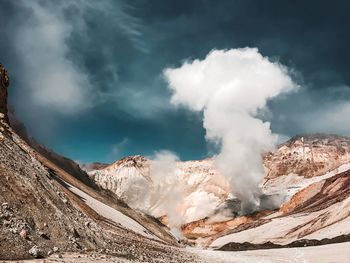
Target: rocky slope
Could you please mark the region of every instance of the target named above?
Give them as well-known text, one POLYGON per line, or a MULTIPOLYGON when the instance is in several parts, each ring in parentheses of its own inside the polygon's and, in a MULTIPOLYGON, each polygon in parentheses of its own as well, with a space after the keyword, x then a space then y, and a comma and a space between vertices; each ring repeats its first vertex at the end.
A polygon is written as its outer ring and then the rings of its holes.
POLYGON ((97 187, 95 183, 89 177, 85 171, 81 169, 79 165, 72 160, 63 156, 62 156, 47 148, 43 145, 37 142, 33 137, 29 136, 25 127, 15 116, 12 111, 9 111, 9 122, 12 130, 32 148, 38 153, 43 156, 50 161, 61 168, 66 172, 72 175, 77 179, 83 183, 93 188, 97 187))
POLYGON ((59 161, 53 161, 52 155, 48 156, 42 152, 35 149, 14 132, 8 123, 6 99, 7 86, 3 85, 4 72, 0 72, 1 107, 0 126, 0 260, 46 257, 51 254, 59 254, 65 252, 86 252, 95 253, 99 251, 130 260, 139 260, 149 262, 154 262, 175 260, 181 262, 202 262, 198 256, 178 248, 177 241, 169 232, 167 228, 154 218, 131 209, 113 194, 97 187, 93 182, 85 183, 89 178, 75 163, 72 167, 70 160, 56 155, 59 161), (86 178, 80 178, 85 174, 86 178))

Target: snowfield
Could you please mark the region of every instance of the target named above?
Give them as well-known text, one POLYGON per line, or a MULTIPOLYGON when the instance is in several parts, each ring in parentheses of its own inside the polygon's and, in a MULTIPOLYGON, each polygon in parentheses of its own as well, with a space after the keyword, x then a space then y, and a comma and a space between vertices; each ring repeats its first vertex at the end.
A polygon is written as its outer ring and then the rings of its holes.
POLYGON ((115 209, 93 198, 89 195, 70 184, 65 182, 68 186, 69 190, 83 199, 86 204, 95 211, 102 216, 122 226, 122 227, 142 235, 148 238, 152 239, 159 240, 159 238, 153 234, 140 224, 131 218, 127 216, 115 209))
POLYGON ((232 252, 218 251, 194 249, 189 249, 189 250, 198 254, 210 262, 233 263, 306 263, 346 263, 350 262, 350 242, 320 246, 297 248, 286 248, 278 249, 260 250, 246 251, 232 252))

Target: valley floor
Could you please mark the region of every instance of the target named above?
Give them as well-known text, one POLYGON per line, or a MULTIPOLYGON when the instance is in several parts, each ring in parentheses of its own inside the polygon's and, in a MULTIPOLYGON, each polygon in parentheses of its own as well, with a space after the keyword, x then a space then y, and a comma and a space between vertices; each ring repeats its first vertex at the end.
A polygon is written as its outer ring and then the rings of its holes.
MULTIPOLYGON (((349 262, 350 256, 350 242, 341 243, 321 246, 298 248, 290 248, 248 251, 232 252, 205 250, 193 248, 189 248, 178 251, 179 253, 183 253, 183 260, 179 261, 178 259, 172 262, 184 262, 223 263, 307 263, 345 263, 349 262)), ((94 262, 101 263, 114 262, 118 263, 145 262, 142 258, 138 260, 131 260, 121 257, 99 254, 91 254, 87 253, 83 254, 73 253, 69 253, 60 255, 54 255, 46 259, 37 260, 17 261, 15 262, 32 263, 44 263, 64 262, 71 263, 75 262, 79 263, 88 262, 94 262)), ((151 262, 167 263, 170 261, 160 258, 151 262)), ((4 263, 11 261, 3 261, 4 263)))

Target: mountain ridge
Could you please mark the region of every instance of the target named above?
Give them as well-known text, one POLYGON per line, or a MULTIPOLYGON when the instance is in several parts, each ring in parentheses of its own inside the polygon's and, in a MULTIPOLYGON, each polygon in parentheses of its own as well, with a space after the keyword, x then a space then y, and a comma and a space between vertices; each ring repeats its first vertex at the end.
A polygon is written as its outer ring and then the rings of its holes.
MULTIPOLYGON (((316 196, 320 196, 318 185, 322 185, 342 172, 347 175, 346 171, 350 170, 350 137, 346 136, 319 134, 297 135, 281 145, 273 152, 266 153, 263 157, 266 172, 264 180, 260 184, 262 191, 270 196, 283 197, 280 210, 283 216, 288 216, 287 210, 294 209, 301 206, 298 202, 315 202, 311 199, 313 190, 316 196)), ((230 233, 230 229, 235 229, 239 232, 262 225, 271 220, 268 216, 274 214, 278 217, 278 210, 231 218, 233 214, 215 218, 219 207, 227 207, 228 202, 232 203, 231 208, 240 204, 230 199, 227 188, 222 200, 216 203, 216 207, 212 209, 201 217, 194 220, 185 222, 181 228, 184 236, 189 240, 185 242, 201 244, 207 246, 213 241, 213 237, 223 236, 230 233)), ((90 177, 101 187, 112 191, 117 188, 116 194, 128 203, 127 195, 123 196, 123 189, 128 192, 132 188, 135 177, 150 182, 144 178, 149 178, 149 166, 152 161, 140 156, 129 156, 115 162, 105 170, 101 169, 89 172, 90 177), (119 176, 122 176, 123 183, 118 185, 119 176), (141 169, 144 173, 137 173, 141 169)), ((177 162, 177 175, 188 183, 194 180, 190 178, 201 178, 197 176, 202 172, 204 180, 192 190, 188 188, 185 192, 207 189, 206 195, 212 195, 212 186, 208 185, 211 176, 218 177, 221 173, 214 167, 213 158, 202 160, 177 162)), ((165 214, 159 217, 165 224, 169 224, 165 214)), ((339 194, 340 188, 344 187, 340 181, 337 185, 339 194)), ((346 199, 350 194, 346 192, 341 195, 346 199)), ((318 205, 321 211, 325 206, 318 205)), ((142 208, 137 205, 132 207, 142 208)), ((291 239, 289 243, 295 242, 291 239)), ((331 191, 328 186, 327 191, 331 191)))

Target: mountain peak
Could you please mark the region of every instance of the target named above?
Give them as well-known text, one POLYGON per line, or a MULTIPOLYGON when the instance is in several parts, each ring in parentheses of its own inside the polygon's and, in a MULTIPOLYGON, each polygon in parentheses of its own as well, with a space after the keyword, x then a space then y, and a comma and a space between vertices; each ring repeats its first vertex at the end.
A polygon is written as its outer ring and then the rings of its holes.
POLYGON ((293 137, 286 142, 281 145, 287 145, 291 146, 291 145, 296 143, 313 144, 315 145, 320 144, 325 145, 323 144, 334 145, 338 145, 342 143, 344 144, 350 145, 350 137, 341 135, 331 134, 318 133, 315 133, 311 134, 302 134, 293 136, 293 137))
POLYGON ((128 156, 116 161, 107 167, 107 168, 114 167, 120 167, 118 166, 126 167, 130 167, 134 166, 137 167, 141 167, 148 163, 149 160, 145 157, 140 155, 136 155, 134 156, 128 156))

